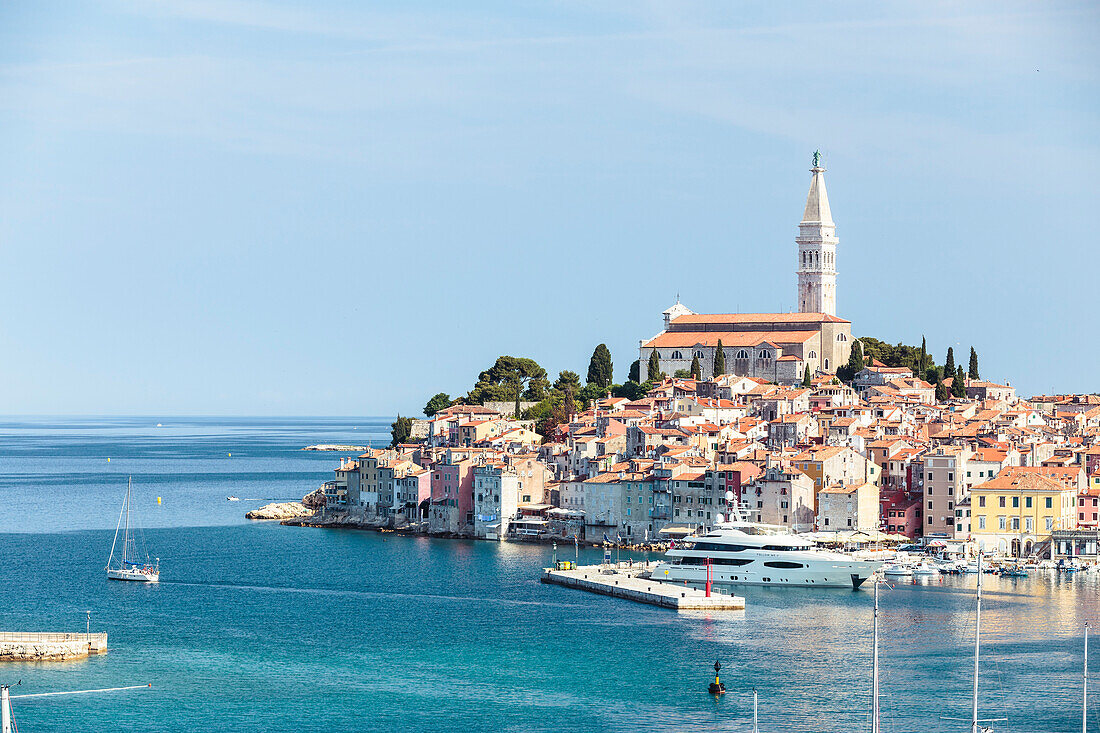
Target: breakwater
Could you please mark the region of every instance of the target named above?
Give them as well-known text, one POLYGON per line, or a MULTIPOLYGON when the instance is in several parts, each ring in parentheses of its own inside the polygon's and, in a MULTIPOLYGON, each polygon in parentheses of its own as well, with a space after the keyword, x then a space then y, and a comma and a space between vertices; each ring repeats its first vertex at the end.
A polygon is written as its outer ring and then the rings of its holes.
POLYGON ((60 661, 83 658, 93 654, 107 653, 107 633, 50 633, 28 632, 0 632, 0 661, 60 661))

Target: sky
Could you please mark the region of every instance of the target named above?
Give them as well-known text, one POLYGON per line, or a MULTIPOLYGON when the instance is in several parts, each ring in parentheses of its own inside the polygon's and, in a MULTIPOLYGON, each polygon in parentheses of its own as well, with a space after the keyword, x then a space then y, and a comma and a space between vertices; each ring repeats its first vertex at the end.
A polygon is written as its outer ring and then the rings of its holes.
POLYGON ((0 3, 0 414, 415 415, 436 391, 462 395, 499 354, 533 357, 550 372, 585 371, 594 346, 607 343, 620 381, 677 296, 695 312, 776 312, 795 308, 797 227, 808 191, 811 153, 822 150, 838 244, 838 311, 857 335, 915 344, 925 335, 933 355, 979 353, 983 377, 1012 383, 1023 394, 1100 390, 1094 176, 1100 165, 1100 9, 1094 3, 800 2, 270 2, 258 0, 110 0, 94 3, 29 1, 0 3))

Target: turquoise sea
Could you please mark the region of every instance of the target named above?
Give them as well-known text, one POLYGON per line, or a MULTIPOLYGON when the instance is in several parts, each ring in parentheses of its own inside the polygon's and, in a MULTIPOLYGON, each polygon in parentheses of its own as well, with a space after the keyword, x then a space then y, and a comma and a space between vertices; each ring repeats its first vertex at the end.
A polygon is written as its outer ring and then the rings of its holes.
MULTIPOLYGON (((538 583, 539 569, 552 559, 550 547, 399 537, 359 531, 292 528, 243 520, 246 509, 270 500, 299 497, 330 476, 339 454, 302 452, 308 443, 384 441, 388 419, 158 418, 0 418, 0 630, 84 631, 86 610, 92 611, 92 628, 109 632, 110 653, 75 663, 0 664, 0 680, 19 694, 153 683, 145 690, 12 701, 20 732, 107 730, 155 731, 558 730, 750 731, 753 687, 759 692, 761 731, 869 731, 871 595, 870 591, 742 588, 748 607, 742 614, 682 614, 538 583), (162 559, 159 586, 107 582, 103 571, 128 474, 134 477, 137 508, 151 549, 162 559), (717 700, 705 692, 714 659, 721 660, 729 694, 717 700)), ((1081 729, 1081 624, 1097 617, 1098 573, 1068 578, 986 579, 981 707, 1001 731, 1076 731, 1081 729)), ((882 591, 882 727, 884 732, 967 731, 969 713, 975 578, 897 585, 882 591)), ((598 561, 598 551, 581 551, 581 561, 598 561)), ((1100 716, 1090 711, 1090 727, 1100 732, 1100 716)), ((569 546, 557 549, 562 558, 574 556, 569 546)))

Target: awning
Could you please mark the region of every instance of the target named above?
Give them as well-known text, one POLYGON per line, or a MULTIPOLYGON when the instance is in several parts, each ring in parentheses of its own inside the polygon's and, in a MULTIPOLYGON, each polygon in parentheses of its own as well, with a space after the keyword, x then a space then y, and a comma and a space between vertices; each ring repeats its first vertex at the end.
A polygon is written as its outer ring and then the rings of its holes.
POLYGON ((659 534, 682 537, 692 534, 697 530, 697 525, 677 524, 669 524, 659 530, 659 534))
POLYGON ((584 512, 576 510, 572 510, 561 508, 556 508, 548 511, 547 514, 556 517, 570 517, 579 518, 584 517, 584 512))

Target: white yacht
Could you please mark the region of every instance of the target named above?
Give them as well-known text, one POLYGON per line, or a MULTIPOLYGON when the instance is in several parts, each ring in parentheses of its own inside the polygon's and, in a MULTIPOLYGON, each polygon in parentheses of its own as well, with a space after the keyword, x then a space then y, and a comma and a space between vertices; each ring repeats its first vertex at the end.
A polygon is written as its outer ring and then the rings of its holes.
POLYGON ((655 580, 704 584, 708 581, 708 562, 711 580, 714 584, 819 587, 845 587, 858 588, 884 563, 872 560, 856 560, 847 555, 815 548, 812 542, 791 532, 787 527, 747 522, 733 522, 719 525, 705 535, 689 537, 668 550, 650 576, 655 580))

